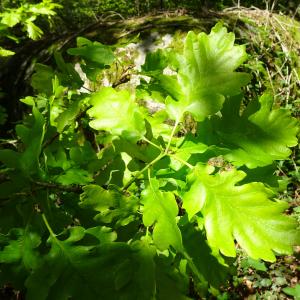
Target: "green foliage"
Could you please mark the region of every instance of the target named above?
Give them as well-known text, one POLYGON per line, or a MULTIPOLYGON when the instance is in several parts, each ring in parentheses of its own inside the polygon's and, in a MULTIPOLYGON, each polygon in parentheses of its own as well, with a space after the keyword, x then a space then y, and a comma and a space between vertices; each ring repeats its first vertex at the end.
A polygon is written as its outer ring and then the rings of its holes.
MULTIPOLYGON (((98 87, 98 91, 88 91, 74 65, 65 61, 61 53, 55 53, 56 69, 43 65, 38 65, 31 84, 38 94, 21 100, 33 110, 16 128, 18 142, 15 149, 0 149, 1 172, 5 179, 0 185, 0 285, 11 283, 15 288, 25 292, 29 299, 192 299, 195 295, 205 297, 209 290, 215 293, 233 271, 229 257, 236 257, 236 249, 242 248, 250 257, 247 264, 264 271, 264 263, 259 260, 275 261, 275 255, 290 254, 300 239, 296 220, 284 214, 287 204, 275 198, 277 179, 273 172, 273 160, 287 159, 290 153, 289 147, 296 145, 297 123, 285 109, 273 109, 271 96, 263 95, 259 100, 255 99, 246 107, 241 103, 242 89, 249 81, 249 75, 235 71, 247 57, 244 46, 234 46, 234 36, 219 24, 208 34, 188 32, 182 51, 168 49, 149 54, 141 72, 145 82, 136 89, 120 84, 116 87, 98 87), (157 99, 163 100, 158 112, 147 110, 141 95, 145 95, 155 104, 157 99)), ((68 54, 76 57, 85 75, 96 86, 104 72, 118 62, 111 47, 82 38, 77 38, 77 48, 68 49, 68 54)))
POLYGON ((231 170, 213 175, 209 175, 214 171, 214 167, 211 166, 205 169, 201 166, 194 169, 194 173, 189 175, 189 181, 191 181, 191 186, 187 193, 183 195, 183 205, 190 219, 197 213, 201 211, 203 215, 208 242, 212 248, 217 249, 226 256, 236 256, 234 238, 246 252, 254 259, 261 258, 268 261, 274 261, 275 257, 271 249, 279 253, 286 253, 290 246, 288 245, 298 243, 295 239, 297 225, 295 221, 281 214, 288 207, 287 203, 274 202, 269 200, 272 194, 263 184, 254 182, 242 185, 237 185, 247 174, 241 171, 231 170))
POLYGON ((300 284, 298 284, 293 288, 284 288, 283 291, 288 295, 294 296, 294 298, 295 300, 299 300, 300 298, 300 284))
POLYGON ((89 122, 90 127, 99 130, 105 130, 116 136, 121 136, 127 139, 131 139, 138 140, 142 138, 145 132, 145 127, 143 123, 143 118, 138 106, 133 98, 128 91, 120 91, 118 92, 111 88, 103 88, 101 91, 92 95, 89 103, 93 106, 86 112, 93 120, 89 122))
MULTIPOLYGON (((56 14, 55 9, 61 8, 60 4, 53 3, 52 0, 43 0, 42 2, 35 4, 23 3, 16 8, 6 8, 2 11, 0 11, 0 37, 6 37, 16 41, 20 40, 18 37, 13 35, 11 28, 18 26, 20 26, 22 30, 30 39, 35 40, 39 39, 43 34, 42 29, 35 23, 40 16, 45 17, 49 19, 56 14)), ((14 52, 0 47, 0 56, 9 56, 14 54, 14 52)))
MULTIPOLYGON (((222 106, 226 96, 231 96, 240 93, 240 88, 248 83, 250 79, 249 75, 233 71, 247 58, 244 46, 234 46, 234 37, 233 33, 227 33, 227 31, 220 23, 211 31, 210 38, 205 34, 201 32, 198 36, 191 32, 187 35, 182 56, 177 54, 171 64, 172 67, 176 68, 177 75, 170 75, 156 74, 153 76, 169 97, 166 100, 166 109, 170 117, 178 122, 181 120, 185 112, 190 112, 198 122, 219 111, 222 106)), ((148 61, 148 69, 153 68, 148 61)), ((152 63, 156 64, 155 59, 152 63)))
POLYGON ((287 147, 297 146, 297 120, 290 117, 290 112, 282 108, 276 110, 272 110, 273 98, 266 94, 257 100, 250 103, 240 116, 241 97, 232 98, 231 103, 225 103, 221 111, 223 117, 215 116, 199 125, 199 141, 206 144, 217 146, 216 152, 223 155, 227 160, 235 163, 235 165, 245 165, 249 168, 254 168, 269 165, 275 160, 285 159, 291 154, 291 150, 287 147), (213 133, 212 138, 206 134, 208 130, 213 133))
POLYGON ((153 225, 153 241, 159 250, 165 250, 172 246, 179 252, 183 250, 180 231, 176 223, 176 219, 175 219, 178 214, 178 207, 173 193, 167 192, 161 192, 159 189, 159 182, 154 179, 149 178, 149 186, 142 193, 142 197, 141 201, 144 206, 143 209, 143 222, 146 227, 153 225))

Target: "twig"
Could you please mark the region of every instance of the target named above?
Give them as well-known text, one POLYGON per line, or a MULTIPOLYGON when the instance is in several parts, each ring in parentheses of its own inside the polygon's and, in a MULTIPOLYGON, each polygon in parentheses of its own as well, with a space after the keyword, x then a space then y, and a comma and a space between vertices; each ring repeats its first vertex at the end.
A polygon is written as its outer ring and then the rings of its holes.
POLYGON ((192 169, 194 168, 194 166, 190 164, 186 161, 178 157, 174 154, 169 154, 170 157, 172 157, 176 160, 180 162, 189 168, 192 169))
POLYGON ((59 138, 59 134, 57 131, 57 134, 56 132, 54 136, 53 136, 42 145, 42 149, 44 149, 53 143, 58 136, 59 138))
POLYGON ((38 186, 44 187, 46 188, 55 189, 68 192, 81 193, 82 193, 83 190, 83 186, 77 185, 65 185, 54 183, 47 182, 33 181, 32 183, 38 186))
POLYGON ((143 140, 148 143, 152 145, 154 147, 160 150, 161 152, 162 150, 162 148, 158 145, 154 143, 145 137, 143 137, 143 140))

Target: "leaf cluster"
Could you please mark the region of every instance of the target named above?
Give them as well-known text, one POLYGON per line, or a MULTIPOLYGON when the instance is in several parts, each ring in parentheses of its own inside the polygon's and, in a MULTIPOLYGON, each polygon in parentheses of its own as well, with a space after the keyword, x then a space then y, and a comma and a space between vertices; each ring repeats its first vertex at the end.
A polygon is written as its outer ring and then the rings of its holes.
POLYGON ((93 91, 85 86, 84 76, 95 83, 100 75, 118 61, 114 48, 78 37, 77 48, 68 49, 68 54, 77 57, 77 65, 65 61, 61 53, 55 53, 56 69, 38 64, 31 84, 39 94, 21 99, 33 111, 15 128, 19 141, 0 151, 2 182, 0 186, 0 285, 9 284, 26 293, 27 299, 192 299, 191 288, 199 296, 205 296, 208 290, 216 295, 219 288, 233 271, 230 257, 236 257, 236 248, 241 248, 254 260, 276 261, 276 255, 293 253, 293 246, 300 242, 296 220, 284 214, 288 204, 275 198, 279 188, 272 161, 287 159, 293 146, 297 144, 297 122, 286 109, 272 107, 272 99, 268 94, 254 100, 246 108, 242 101, 242 88, 250 81, 250 75, 235 70, 247 59, 244 46, 234 45, 234 37, 221 24, 217 24, 209 34, 188 32, 182 50, 167 49, 149 53, 140 72, 140 85, 130 89, 121 84, 114 88, 101 86, 93 91), (154 111, 147 108, 146 101, 157 104, 154 111))
MULTIPOLYGON (((0 38, 5 37, 10 39, 15 42, 19 42, 19 38, 15 35, 13 33, 11 29, 17 26, 19 26, 26 36, 33 40, 39 39, 43 34, 42 30, 36 23, 39 16, 49 19, 56 14, 55 9, 61 8, 62 6, 58 4, 52 2, 52 0, 43 0, 42 2, 35 4, 31 4, 26 2, 20 5, 16 8, 7 8, 0 12, 0 38)), ((14 52, 0 47, 0 56, 9 56, 14 54, 14 52)))

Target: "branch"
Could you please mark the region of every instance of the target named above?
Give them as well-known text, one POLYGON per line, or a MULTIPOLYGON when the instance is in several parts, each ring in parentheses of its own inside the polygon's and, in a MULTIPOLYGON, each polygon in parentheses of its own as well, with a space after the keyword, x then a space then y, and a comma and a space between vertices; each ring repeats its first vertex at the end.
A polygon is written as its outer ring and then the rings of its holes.
POLYGON ((45 141, 43 145, 42 144, 42 149, 44 149, 53 143, 56 139, 57 138, 59 137, 59 133, 58 132, 54 134, 49 140, 45 141))
POLYGON ((46 188, 55 189, 63 191, 70 192, 79 193, 79 194, 83 192, 83 186, 79 185, 65 185, 54 183, 47 182, 33 181, 32 183, 38 186, 44 187, 46 188))

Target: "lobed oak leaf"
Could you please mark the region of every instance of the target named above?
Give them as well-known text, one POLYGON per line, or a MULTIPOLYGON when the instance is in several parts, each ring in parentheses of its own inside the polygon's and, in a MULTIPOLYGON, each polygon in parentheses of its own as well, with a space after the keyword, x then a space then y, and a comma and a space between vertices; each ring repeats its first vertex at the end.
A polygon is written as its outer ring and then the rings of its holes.
POLYGON ((269 261, 275 261, 275 257, 274 252, 288 254, 292 253, 292 248, 300 239, 299 233, 296 229, 298 223, 293 219, 283 214, 284 210, 288 207, 287 203, 280 201, 273 201, 269 198, 274 194, 261 183, 256 182, 240 185, 237 184, 247 175, 242 171, 232 170, 219 173, 212 175, 213 167, 205 168, 202 166, 198 166, 189 177, 190 190, 183 197, 183 206, 186 210, 190 220, 199 210, 203 215, 205 228, 209 245, 214 249, 219 249, 221 253, 227 256, 236 256, 235 241, 253 258, 256 259, 260 258, 269 261))

